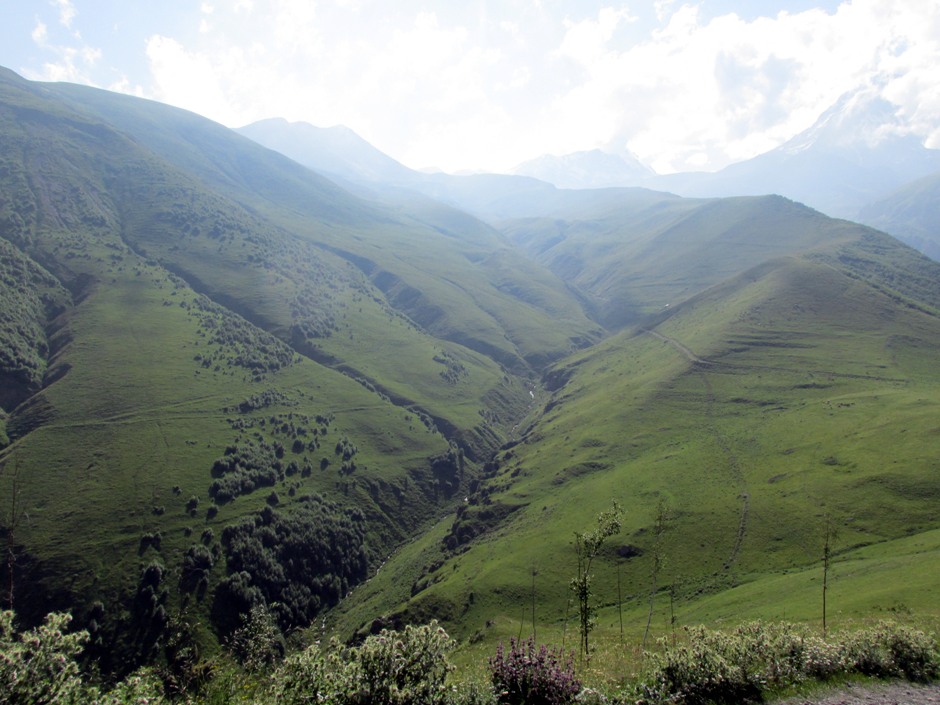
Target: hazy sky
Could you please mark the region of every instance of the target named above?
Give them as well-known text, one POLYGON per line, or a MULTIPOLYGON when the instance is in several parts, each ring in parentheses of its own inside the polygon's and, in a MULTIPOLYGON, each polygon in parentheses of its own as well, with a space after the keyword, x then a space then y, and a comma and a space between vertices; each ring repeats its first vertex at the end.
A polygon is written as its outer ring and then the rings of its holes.
POLYGON ((135 0, 0 0, 0 64, 30 79, 70 81, 135 94, 189 109, 234 128, 270 116, 322 126, 345 124, 387 154, 414 168, 437 166, 447 170, 506 170, 527 158, 596 148, 630 151, 658 171, 712 170, 770 149, 804 129, 845 92, 873 86, 896 105, 903 120, 932 147, 940 147, 940 0, 708 0, 584 1, 524 0, 135 0))

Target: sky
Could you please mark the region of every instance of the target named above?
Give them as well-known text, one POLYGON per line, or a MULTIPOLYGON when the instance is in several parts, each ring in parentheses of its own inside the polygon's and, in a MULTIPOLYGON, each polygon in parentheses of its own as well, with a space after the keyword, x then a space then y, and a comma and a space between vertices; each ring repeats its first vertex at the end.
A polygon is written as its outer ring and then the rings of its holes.
POLYGON ((449 0, 0 0, 0 64, 31 80, 81 83, 152 99, 190 110, 233 128, 274 116, 321 126, 345 125, 392 157, 413 168, 503 172, 528 159, 598 148, 635 156, 659 173, 717 169, 776 147, 808 127, 845 93, 872 89, 895 105, 901 123, 930 147, 940 148, 940 0, 702 0, 694 3, 677 0, 449 0))

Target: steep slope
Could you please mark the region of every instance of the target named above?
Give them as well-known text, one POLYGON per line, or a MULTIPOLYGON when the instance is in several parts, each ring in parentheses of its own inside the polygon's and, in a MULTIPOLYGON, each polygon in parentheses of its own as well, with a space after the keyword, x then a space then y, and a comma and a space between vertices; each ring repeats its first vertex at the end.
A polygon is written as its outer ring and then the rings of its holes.
MULTIPOLYGON (((340 255, 370 277, 383 291, 390 303, 436 337, 459 342, 518 371, 566 353, 583 340, 599 336, 599 328, 587 319, 576 300, 551 299, 557 306, 546 309, 498 289, 504 273, 488 271, 487 257, 498 250, 502 258, 514 256, 497 232, 477 226, 474 237, 457 237, 445 227, 410 217, 407 213, 361 199, 275 153, 262 148, 216 124, 186 112, 111 93, 65 84, 45 88, 68 99, 70 106, 104 119, 219 191, 234 198, 278 226, 289 230, 310 243, 340 255), (517 333, 532 319, 554 325, 553 339, 532 341, 517 333)), ((558 284, 545 272, 538 278, 552 289, 558 284)))
POLYGON ((769 258, 801 252, 819 245, 857 237, 857 225, 832 220, 802 205, 774 196, 699 201, 640 191, 644 198, 623 198, 620 203, 553 218, 520 219, 502 224, 508 237, 567 282, 575 286, 595 303, 600 320, 610 327, 629 325, 674 305, 691 296, 769 258))
POLYGON ((235 131, 254 141, 282 154, 289 154, 294 161, 307 165, 321 173, 355 181, 395 183, 411 178, 413 174, 411 170, 375 148, 348 128, 341 126, 321 128, 305 123, 289 123, 280 117, 256 122, 235 131))
MULTIPOLYGON (((917 305, 844 255, 855 245, 836 245, 822 255, 774 258, 704 291, 643 328, 625 331, 557 365, 546 377, 552 391, 542 413, 517 444, 506 445, 484 480, 451 522, 443 522, 423 544, 409 548, 343 605, 343 627, 352 628, 382 609, 392 622, 401 615, 443 614, 457 633, 487 641, 536 630, 543 640, 560 641, 577 630, 568 582, 576 573, 572 533, 591 529, 595 516, 617 499, 625 508, 624 531, 609 542, 595 566, 599 638, 616 643, 619 611, 630 634, 641 637, 648 609, 654 609, 654 634, 668 633, 670 620, 818 619, 819 584, 808 570, 818 565, 827 520, 837 527, 835 582, 844 616, 868 614, 893 603, 936 614, 927 575, 908 536, 936 530, 940 483, 930 451, 936 432, 940 377, 928 351, 940 343, 936 264, 911 254, 931 275, 931 305, 917 305), (872 585, 859 567, 909 555, 889 581, 872 585), (387 579, 413 586, 392 605, 387 579), (665 533, 657 538, 659 506, 667 517, 665 533)), ((879 256, 886 269, 905 264, 910 249, 871 234, 884 248, 879 256)))
POLYGON ((13 587, 12 602, 27 621, 50 609, 73 609, 80 624, 91 627, 105 668, 131 665, 154 655, 170 622, 193 625, 193 638, 211 646, 210 626, 223 634, 253 602, 276 604, 283 627, 303 625, 373 570, 386 552, 436 514, 476 471, 456 442, 479 452, 504 434, 498 413, 516 414, 528 396, 497 364, 473 351, 432 338, 391 308, 360 271, 214 192, 102 121, 76 113, 26 82, 4 76, 0 84, 0 246, 3 254, 2 317, 5 437, 1 472, 3 534, 15 549, 12 575, 5 559, 3 585, 13 587), (384 323, 385 343, 406 346, 420 370, 389 381, 427 403, 427 408, 390 399, 349 371, 323 366, 288 346, 292 336, 276 337, 248 320, 268 324, 288 308, 316 335, 367 335, 341 319, 345 308, 354 306, 384 323), (239 547, 252 544, 241 523, 277 526, 280 534, 300 536, 324 558, 281 575, 292 558, 255 552, 247 558, 239 547), (433 412, 441 413, 443 429, 434 425, 433 412), (243 316, 218 302, 235 304, 243 316))
POLYGON ((33 84, 3 70, 0 74, 0 333, 3 337, 0 484, 0 525, 15 555, 12 574, 4 560, 2 581, 25 620, 53 608, 73 608, 79 624, 91 628, 103 668, 123 668, 154 656, 171 624, 209 649, 254 604, 267 603, 284 629, 302 627, 370 573, 393 546, 415 534, 465 489, 532 400, 525 379, 533 365, 557 358, 600 335, 575 298, 547 270, 522 261, 491 228, 453 211, 409 213, 365 202, 317 175, 200 117, 157 104, 72 86, 33 84))
POLYGON ((889 233, 936 260, 940 260, 940 172, 917 180, 866 206, 859 211, 857 220, 889 233))

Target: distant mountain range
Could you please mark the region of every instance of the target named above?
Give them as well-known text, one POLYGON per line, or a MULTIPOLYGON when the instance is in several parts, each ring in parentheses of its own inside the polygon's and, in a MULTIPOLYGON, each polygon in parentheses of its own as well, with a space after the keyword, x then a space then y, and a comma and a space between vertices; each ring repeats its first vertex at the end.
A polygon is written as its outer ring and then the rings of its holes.
POLYGON ((867 205, 860 210, 857 217, 859 221, 890 233, 936 260, 940 261, 940 173, 936 173, 905 185, 883 198, 867 205))
POLYGON ((844 96, 820 117, 812 127, 771 151, 743 162, 731 165, 713 174, 677 174, 656 178, 653 185, 685 196, 706 197, 776 193, 801 202, 832 216, 854 219, 862 208, 907 183, 940 170, 940 150, 924 148, 922 139, 912 134, 897 114, 897 108, 870 91, 859 91, 844 96))
POLYGON ((654 172, 643 164, 632 155, 624 156, 612 154, 599 149, 595 149, 559 156, 547 155, 523 163, 511 170, 514 174, 536 178, 551 183, 559 188, 570 189, 590 189, 641 185, 655 176, 654 172))
POLYGON ((657 175, 631 155, 621 156, 598 149, 559 156, 546 155, 515 167, 513 175, 537 180, 541 183, 491 175, 464 177, 413 172, 343 128, 319 128, 277 120, 263 121, 240 129, 241 133, 320 172, 374 187, 393 186, 415 190, 491 220, 534 214, 541 208, 537 203, 559 198, 545 184, 569 191, 639 186, 689 197, 725 197, 745 195, 779 194, 832 216, 858 220, 884 229, 933 257, 940 246, 940 231, 929 218, 921 221, 911 209, 898 224, 874 208, 874 204, 916 180, 940 172, 940 150, 926 148, 897 114, 897 108, 867 88, 844 95, 807 130, 768 152, 713 173, 699 172, 657 175))
POLYGON ((347 127, 337 126, 326 128, 316 127, 307 123, 290 123, 280 117, 260 121, 236 130, 256 142, 281 153, 292 152, 292 160, 310 166, 320 173, 347 180, 370 182, 404 182, 414 177, 414 172, 375 148, 347 127))

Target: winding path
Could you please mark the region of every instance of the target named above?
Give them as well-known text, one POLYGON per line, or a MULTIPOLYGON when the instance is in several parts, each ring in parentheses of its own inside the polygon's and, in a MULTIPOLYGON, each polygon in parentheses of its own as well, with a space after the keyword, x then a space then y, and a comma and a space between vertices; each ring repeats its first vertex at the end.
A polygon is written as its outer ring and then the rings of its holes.
MULTIPOLYGON (((721 571, 727 572, 731 570, 736 562, 746 535, 750 509, 750 495, 745 474, 731 444, 714 423, 709 420, 708 427, 717 444, 727 458, 729 470, 739 489, 737 498, 741 500, 740 518, 732 548, 722 565, 721 571)), ((643 332, 670 345, 689 361, 700 378, 705 389, 708 412, 705 416, 710 420, 714 418, 711 408, 714 404, 715 398, 711 382, 707 376, 705 366, 715 364, 698 356, 681 342, 650 329, 643 329, 643 332)))

